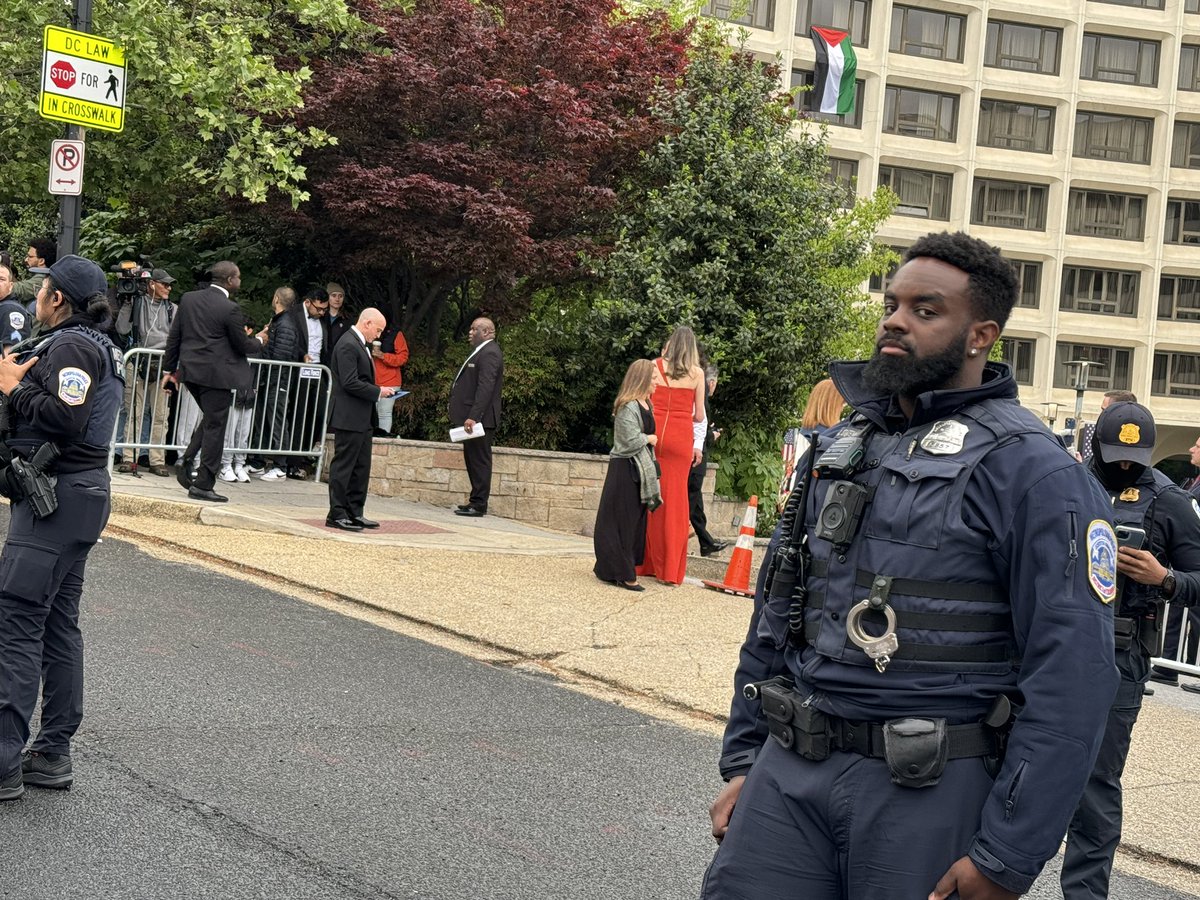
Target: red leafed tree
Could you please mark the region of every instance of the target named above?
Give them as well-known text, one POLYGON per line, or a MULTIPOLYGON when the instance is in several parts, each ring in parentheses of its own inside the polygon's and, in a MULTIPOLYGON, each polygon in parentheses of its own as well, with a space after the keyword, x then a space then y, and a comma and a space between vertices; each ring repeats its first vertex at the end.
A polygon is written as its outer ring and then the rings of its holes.
POLYGON ((660 134, 648 108, 654 90, 670 88, 686 66, 688 32, 673 27, 662 13, 625 14, 616 0, 418 0, 409 11, 365 5, 358 13, 381 28, 375 53, 331 60, 317 67, 306 99, 305 124, 318 125, 337 137, 337 145, 317 151, 308 159, 311 202, 302 208, 317 247, 337 248, 339 269, 376 274, 382 299, 408 332, 424 322, 429 342, 435 345, 446 296, 469 281, 485 288, 488 310, 503 313, 503 296, 519 278, 548 282, 574 274, 582 253, 604 250, 619 181, 660 134))

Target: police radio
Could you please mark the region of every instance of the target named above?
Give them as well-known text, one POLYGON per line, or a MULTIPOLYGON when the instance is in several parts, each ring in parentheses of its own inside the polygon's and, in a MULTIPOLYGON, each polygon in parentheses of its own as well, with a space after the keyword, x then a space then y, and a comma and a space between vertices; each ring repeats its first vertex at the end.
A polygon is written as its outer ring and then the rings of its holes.
POLYGON ((870 424, 858 426, 846 426, 836 439, 817 459, 813 467, 814 475, 820 479, 833 477, 848 478, 858 470, 864 456, 866 441, 871 429, 870 424))

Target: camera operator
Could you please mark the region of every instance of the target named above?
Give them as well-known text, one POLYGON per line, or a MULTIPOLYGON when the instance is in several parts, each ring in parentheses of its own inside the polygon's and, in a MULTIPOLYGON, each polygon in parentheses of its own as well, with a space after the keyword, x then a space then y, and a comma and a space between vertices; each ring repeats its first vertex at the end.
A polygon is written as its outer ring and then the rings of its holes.
POLYGON ((79 610, 86 559, 107 521, 110 509, 110 482, 106 469, 109 445, 123 393, 120 351, 97 330, 110 322, 105 276, 97 264, 72 254, 50 266, 36 300, 36 316, 44 330, 30 354, 6 354, 0 361, 0 393, 5 394, 9 423, 3 445, 7 465, 0 464, 0 491, 11 498, 8 538, 0 555, 0 800, 14 800, 23 794, 25 785, 66 789, 73 780, 69 743, 82 721, 83 663, 79 610), (43 682, 41 728, 29 752, 22 754, 38 695, 39 681, 43 682), (47 457, 58 461, 43 467, 47 457))
MULTIPOLYGON (((149 441, 152 446, 148 450, 150 469, 155 475, 169 477, 172 473, 165 462, 165 445, 168 420, 168 394, 159 387, 162 374, 162 355, 134 354, 127 366, 124 403, 127 414, 124 440, 128 454, 118 466, 118 472, 136 472, 138 453, 137 443, 141 437, 144 416, 148 410, 151 416, 149 441)), ((170 298, 174 278, 164 269, 156 268, 150 271, 132 270, 134 274, 144 272, 149 278, 127 276, 119 279, 117 290, 119 309, 116 319, 116 331, 130 349, 165 350, 175 310, 170 298)))

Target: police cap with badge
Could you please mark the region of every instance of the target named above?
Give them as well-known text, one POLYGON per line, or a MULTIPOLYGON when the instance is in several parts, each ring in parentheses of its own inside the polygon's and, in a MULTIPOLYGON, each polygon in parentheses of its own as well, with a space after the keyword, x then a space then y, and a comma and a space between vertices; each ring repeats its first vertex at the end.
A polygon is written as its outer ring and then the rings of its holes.
POLYGON ((1101 413, 1096 425, 1094 435, 1095 451, 1102 462, 1107 464, 1128 462, 1150 468, 1156 440, 1156 428, 1154 420, 1148 409, 1140 404, 1130 401, 1120 401, 1112 404, 1101 413))

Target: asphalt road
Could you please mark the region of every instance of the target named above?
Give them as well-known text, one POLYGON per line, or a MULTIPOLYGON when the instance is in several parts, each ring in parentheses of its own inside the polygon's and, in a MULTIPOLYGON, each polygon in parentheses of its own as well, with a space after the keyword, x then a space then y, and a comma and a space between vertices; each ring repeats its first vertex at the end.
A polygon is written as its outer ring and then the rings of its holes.
MULTIPOLYGON (((719 747, 714 739, 582 695, 542 678, 485 664, 197 567, 159 562, 126 543, 106 539, 90 558, 84 615, 87 644, 87 712, 75 749, 77 784, 70 792, 29 791, 20 802, 0 804, 0 897, 57 900, 65 898, 298 898, 373 898, 569 900, 694 897, 711 852, 705 808, 716 785, 711 769, 719 747)), ((1188 896, 1122 877, 1111 896, 1131 900, 1183 900, 1188 896)), ((1060 897, 1050 877, 1031 897, 1060 897)))

